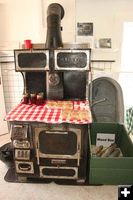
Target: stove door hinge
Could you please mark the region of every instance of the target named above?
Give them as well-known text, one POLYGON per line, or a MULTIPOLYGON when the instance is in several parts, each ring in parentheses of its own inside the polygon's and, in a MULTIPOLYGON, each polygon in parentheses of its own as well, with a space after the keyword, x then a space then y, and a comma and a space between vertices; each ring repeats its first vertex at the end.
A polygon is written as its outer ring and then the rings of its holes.
POLYGON ((80 149, 80 144, 78 144, 77 147, 77 156, 78 154, 77 164, 79 167, 80 163, 80 153, 81 147, 80 149))
POLYGON ((40 165, 39 154, 39 140, 36 144, 36 152, 37 160, 37 164, 40 165))

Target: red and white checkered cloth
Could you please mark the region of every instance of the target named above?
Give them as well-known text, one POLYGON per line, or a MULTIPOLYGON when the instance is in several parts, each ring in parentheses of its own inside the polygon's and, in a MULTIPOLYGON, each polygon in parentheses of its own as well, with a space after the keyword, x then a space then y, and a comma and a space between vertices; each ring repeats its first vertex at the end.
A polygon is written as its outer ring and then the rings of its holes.
POLYGON ((47 107, 46 101, 43 105, 33 105, 35 104, 30 105, 21 103, 11 110, 7 115, 5 119, 7 121, 24 121, 37 122, 52 123, 50 124, 58 123, 58 124, 62 123, 66 123, 83 124, 87 124, 92 122, 92 118, 90 108, 89 110, 89 105, 88 101, 73 101, 73 104, 74 110, 87 110, 88 112, 88 118, 84 120, 70 119, 70 120, 62 118, 62 109, 60 108, 51 108, 47 107))

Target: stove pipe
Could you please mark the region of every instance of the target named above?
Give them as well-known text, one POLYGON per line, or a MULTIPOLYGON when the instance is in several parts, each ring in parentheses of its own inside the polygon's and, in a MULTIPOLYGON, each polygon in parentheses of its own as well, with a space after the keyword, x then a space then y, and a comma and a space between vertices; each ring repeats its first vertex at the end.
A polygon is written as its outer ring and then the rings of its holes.
POLYGON ((63 7, 59 4, 55 3, 48 5, 47 16, 47 31, 46 42, 45 47, 48 48, 54 48, 63 47, 62 39, 61 34, 61 20, 64 16, 64 11, 63 7))

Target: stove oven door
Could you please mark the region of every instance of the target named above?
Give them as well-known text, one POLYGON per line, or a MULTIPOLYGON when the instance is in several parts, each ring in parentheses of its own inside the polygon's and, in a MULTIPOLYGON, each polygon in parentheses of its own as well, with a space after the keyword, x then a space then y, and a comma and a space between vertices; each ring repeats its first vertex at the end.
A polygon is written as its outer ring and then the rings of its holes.
POLYGON ((81 150, 81 130, 78 128, 70 128, 64 131, 59 128, 55 127, 49 130, 47 128, 43 127, 37 127, 39 128, 35 128, 36 154, 37 158, 37 163, 39 166, 40 173, 40 177, 47 178, 54 178, 77 179, 78 177, 78 167, 80 162, 81 150), (50 165, 45 164, 45 160, 46 160, 52 164, 50 165), (74 166, 69 165, 69 163, 75 162, 74 166), (44 162, 39 162, 44 159, 44 162))

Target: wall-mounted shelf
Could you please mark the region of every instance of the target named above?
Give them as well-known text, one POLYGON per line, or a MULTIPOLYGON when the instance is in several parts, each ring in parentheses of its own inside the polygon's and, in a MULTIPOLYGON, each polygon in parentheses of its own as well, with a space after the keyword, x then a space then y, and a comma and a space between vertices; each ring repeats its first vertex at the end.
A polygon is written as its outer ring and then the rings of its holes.
POLYGON ((91 63, 92 67, 91 65, 92 70, 101 71, 111 71, 112 67, 112 63, 116 62, 114 61, 116 60, 106 59, 93 59, 92 61, 91 59, 91 63))
POLYGON ((92 51, 95 52, 115 52, 119 50, 116 48, 92 48, 92 51))
POLYGON ((6 50, 4 51, 0 51, 0 63, 13 63, 14 61, 14 54, 13 50, 6 50))
POLYGON ((100 60, 97 59, 95 60, 91 60, 92 63, 96 62, 94 63, 98 62, 101 63, 99 62, 104 63, 112 63, 116 61, 114 60, 104 60, 98 59, 100 60))

